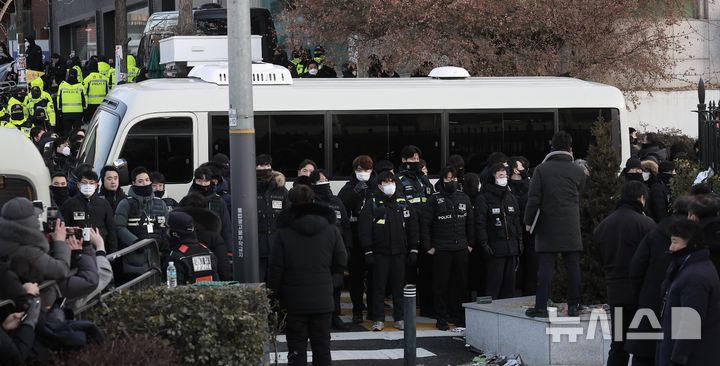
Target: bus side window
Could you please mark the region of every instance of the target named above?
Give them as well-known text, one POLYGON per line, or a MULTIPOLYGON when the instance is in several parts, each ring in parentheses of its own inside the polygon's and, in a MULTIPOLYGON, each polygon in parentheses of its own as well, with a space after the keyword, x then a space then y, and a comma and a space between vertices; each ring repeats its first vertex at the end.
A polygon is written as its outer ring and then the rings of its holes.
POLYGON ((193 158, 193 148, 192 119, 187 117, 175 117, 171 118, 156 118, 145 120, 133 125, 127 136, 120 154, 120 158, 127 159, 129 171, 141 165, 150 171, 158 171, 164 174, 168 183, 187 183, 192 180, 194 163, 193 158))
POLYGON ((17 197, 24 197, 32 201, 38 198, 31 183, 23 178, 8 177, 0 176, 0 207, 5 203, 10 200, 17 197))

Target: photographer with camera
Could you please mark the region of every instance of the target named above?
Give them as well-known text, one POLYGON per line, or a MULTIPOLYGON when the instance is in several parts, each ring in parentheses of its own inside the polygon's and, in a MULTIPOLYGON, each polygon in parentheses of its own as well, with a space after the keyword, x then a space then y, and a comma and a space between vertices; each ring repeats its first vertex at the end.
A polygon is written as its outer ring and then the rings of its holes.
MULTIPOLYGON (((6 262, 0 262, 0 299, 11 299, 17 304, 26 304, 26 306, 16 306, 7 312, 0 312, 0 319, 3 319, 0 331, 0 365, 11 365, 22 364, 30 356, 32 347, 35 342, 35 328, 37 324, 40 312, 39 289, 37 283, 27 283, 23 284, 15 273, 9 270, 6 262)), ((9 309, 5 307, 1 310, 9 309)))
POLYGON ((51 242, 46 237, 40 229, 39 215, 42 211, 34 206, 27 198, 19 197, 10 200, 4 204, 0 210, 0 261, 7 261, 10 267, 23 281, 40 283, 45 280, 62 280, 68 277, 70 270, 70 258, 71 254, 70 245, 77 245, 78 240, 72 237, 67 237, 65 224, 59 219, 55 221, 54 229, 49 235, 51 242))

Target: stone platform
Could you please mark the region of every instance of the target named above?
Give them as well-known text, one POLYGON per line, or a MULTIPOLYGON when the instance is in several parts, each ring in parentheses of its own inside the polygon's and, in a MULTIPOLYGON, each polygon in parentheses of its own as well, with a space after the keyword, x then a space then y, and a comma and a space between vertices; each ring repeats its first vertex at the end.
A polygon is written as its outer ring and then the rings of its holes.
POLYGON ((506 355, 521 355, 524 365, 533 366, 600 366, 606 364, 610 343, 610 335, 609 322, 604 322, 605 330, 595 313, 592 323, 590 314, 584 314, 577 318, 568 318, 564 307, 560 305, 560 314, 550 318, 530 318, 524 315, 526 309, 534 304, 534 296, 509 299, 496 300, 489 304, 464 303, 466 318, 466 342, 472 346, 485 352, 506 355))

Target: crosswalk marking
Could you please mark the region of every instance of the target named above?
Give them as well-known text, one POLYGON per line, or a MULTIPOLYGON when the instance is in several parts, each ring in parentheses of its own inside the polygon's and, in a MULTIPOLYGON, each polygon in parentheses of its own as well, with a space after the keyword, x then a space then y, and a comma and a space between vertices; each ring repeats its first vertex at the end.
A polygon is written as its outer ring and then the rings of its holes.
MULTIPOLYGON (((399 348, 395 349, 363 350, 335 350, 331 351, 331 357, 333 361, 366 360, 394 360, 403 359, 404 355, 404 350, 399 348)), ((420 358, 433 357, 437 355, 423 348, 416 348, 416 357, 420 358)), ((288 362, 287 358, 288 352, 277 352, 277 363, 282 364, 287 364, 288 362)), ((275 363, 276 354, 271 352, 270 357, 270 363, 275 363)), ((312 358, 312 353, 308 350, 308 362, 311 362, 312 358)))
MULTIPOLYGON (((400 331, 394 332, 374 332, 368 331, 366 332, 339 332, 331 333, 331 341, 346 341, 369 340, 385 340, 390 341, 403 339, 405 333, 400 331)), ((425 331, 417 331, 416 336, 418 338, 443 337, 459 337, 464 336, 464 332, 455 332, 435 330, 429 330, 425 331)), ((279 343, 286 343, 286 335, 278 335, 276 338, 279 343)))

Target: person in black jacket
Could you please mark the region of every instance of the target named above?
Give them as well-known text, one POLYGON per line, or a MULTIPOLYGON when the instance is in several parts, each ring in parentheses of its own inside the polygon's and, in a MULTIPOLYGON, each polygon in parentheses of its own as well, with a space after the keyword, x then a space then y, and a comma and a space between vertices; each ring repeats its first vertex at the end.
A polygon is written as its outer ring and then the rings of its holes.
MULTIPOLYGON (((315 195, 315 202, 326 205, 334 211, 336 215, 336 226, 341 233, 348 254, 352 251, 352 233, 346 208, 340 199, 333 194, 330 186, 330 182, 327 173, 322 169, 317 169, 311 173, 309 179, 311 188, 315 195)), ((334 329, 346 331, 349 330, 348 326, 344 323, 340 317, 341 313, 341 303, 340 299, 343 286, 343 276, 338 276, 335 279, 335 285, 334 294, 335 308, 333 316, 332 325, 334 329)))
POLYGON ((115 166, 109 165, 102 168, 100 176, 102 183, 100 189, 99 196, 104 198, 109 202, 111 207, 114 212, 117 207, 118 203, 127 197, 119 183, 119 171, 115 166))
POLYGON ((177 284, 182 285, 219 280, 217 259, 213 252, 205 245, 198 241, 193 220, 191 216, 186 213, 174 211, 168 214, 167 225, 167 233, 169 240, 169 245, 171 250, 166 262, 163 263, 163 274, 171 261, 177 269, 177 284))
POLYGON ((650 193, 648 205, 648 210, 651 217, 657 222, 668 216, 671 203, 671 195, 670 182, 676 173, 674 163, 667 161, 662 161, 659 165, 659 172, 655 181, 650 188, 650 193))
MULTIPOLYGON (((668 267, 672 258, 668 252, 671 241, 669 230, 671 225, 679 220, 683 220, 687 218, 689 206, 693 196, 680 196, 673 204, 673 215, 665 218, 650 232, 644 238, 639 245, 633 256, 630 264, 629 277, 633 285, 638 309, 651 309, 659 320, 663 298, 662 285, 668 267)), ((646 365, 653 365, 654 361, 657 341, 653 340, 647 340, 627 339, 625 343, 625 350, 633 356, 633 364, 646 365)), ((656 331, 648 322, 644 321, 638 325, 637 332, 651 332, 656 331)))
POLYGON ((270 252, 270 248, 271 236, 276 232, 276 219, 280 212, 289 205, 288 200, 288 192, 285 186, 285 176, 281 173, 272 170, 272 156, 265 154, 260 154, 256 158, 257 199, 258 221, 259 268, 260 272, 260 280, 264 281, 267 276, 268 259, 270 252))
MULTIPOLYGON (((523 246, 517 273, 517 286, 522 292, 524 296, 534 295, 536 290, 538 265, 534 245, 534 237, 526 230, 522 230, 523 235, 522 240, 523 246)), ((528 198, 530 182, 529 174, 530 166, 528 159, 523 156, 510 157, 510 166, 508 186, 517 199, 521 214, 522 219, 528 198)))
POLYGON ((166 181, 165 177, 162 173, 158 172, 152 172, 150 176, 152 181, 153 193, 156 197, 162 199, 165 203, 167 207, 169 212, 174 210, 178 206, 178 202, 174 199, 170 197, 165 197, 165 185, 166 181))
MULTIPOLYGON (((621 308, 624 314, 634 314, 637 309, 636 299, 633 285, 630 279, 629 274, 631 259, 644 237, 656 227, 654 221, 644 214, 644 206, 648 196, 648 189, 642 182, 630 181, 623 186, 621 196, 616 210, 603 220, 594 230, 594 241, 600 247, 607 290, 607 302, 611 308, 611 314, 615 314, 615 308, 621 308)), ((622 339, 613 338, 609 352, 607 365, 628 365, 629 355, 624 349, 624 340, 632 319, 630 316, 624 316, 622 326, 622 339)))
POLYGON ((697 223, 687 220, 680 220, 670 227, 671 242, 670 251, 672 259, 663 288, 665 292, 665 301, 663 305, 661 324, 664 336, 657 346, 656 366, 673 366, 677 365, 696 366, 716 364, 718 349, 720 345, 720 280, 710 259, 710 254, 702 238, 702 228, 697 223), (683 334, 691 337, 679 338, 675 334, 683 334), (694 311, 693 315, 682 316, 688 311, 694 311))
POLYGON ((208 167, 198 167, 194 173, 194 181, 188 193, 192 193, 194 192, 203 195, 207 200, 208 204, 208 208, 220 218, 222 226, 221 229, 221 235, 225 243, 232 243, 232 225, 227 207, 225 203, 219 195, 215 191, 215 187, 212 183, 213 172, 208 167))
POLYGON ((68 227, 77 227, 83 229, 83 238, 85 242, 90 242, 90 230, 94 228, 98 229, 106 245, 107 253, 111 253, 118 250, 118 243, 114 221, 114 213, 108 201, 97 196, 98 180, 97 174, 91 170, 84 170, 78 178, 80 179, 78 186, 80 193, 71 198, 60 207, 60 211, 68 227))
MULTIPOLYGON (((373 171, 373 159, 366 155, 360 155, 352 161, 353 174, 340 191, 338 196, 346 208, 352 234, 352 243, 357 244, 352 246, 349 255, 349 282, 348 286, 353 307, 353 315, 352 322, 359 325, 363 320, 363 312, 366 308, 363 299, 363 295, 365 291, 365 281, 367 269, 359 241, 358 218, 366 202, 374 196, 376 181, 373 171)), ((367 301, 370 305, 372 295, 370 274, 368 272, 367 301)), ((369 314, 371 312, 368 305, 369 314)))
POLYGON ((36 44, 34 35, 29 35, 25 38, 28 42, 28 45, 26 49, 26 53, 27 57, 26 62, 28 70, 40 71, 40 72, 44 71, 43 56, 42 48, 36 44))
POLYGON ((372 272, 373 285, 372 308, 373 331, 382 331, 384 327, 384 298, 386 285, 389 281, 393 300, 393 309, 394 327, 400 330, 404 329, 403 289, 405 278, 405 264, 413 265, 417 261, 418 231, 418 219, 416 211, 396 190, 395 175, 389 171, 378 174, 378 183, 374 197, 368 200, 360 214, 359 221, 359 230, 360 244, 363 250, 365 261, 372 272))
POLYGON ((706 245, 710 253, 710 257, 719 274, 720 272, 720 217, 718 217, 718 212, 720 208, 720 201, 712 194, 706 194, 702 195, 698 195, 692 200, 688 209, 688 218, 697 223, 703 228, 706 245))
POLYGON ((219 217, 207 208, 208 206, 207 201, 204 196, 196 193, 192 193, 182 198, 178 207, 173 211, 183 212, 191 216, 193 220, 198 241, 208 247, 216 256, 218 263, 218 273, 221 281, 228 281, 233 279, 233 270, 230 262, 230 258, 232 254, 231 248, 228 248, 221 235, 220 236, 222 226, 219 217))
POLYGON ((347 264, 347 255, 340 232, 335 227, 336 214, 325 205, 313 203, 314 195, 311 189, 304 185, 298 185, 289 192, 289 198, 292 205, 279 215, 277 221, 277 232, 272 241, 268 273, 268 287, 279 297, 280 305, 288 312, 286 329, 289 365, 307 365, 307 342, 309 337, 312 349, 313 365, 331 365, 330 342, 330 326, 334 306, 333 295, 333 275, 342 274, 347 264))
POLYGON ((22 283, 16 274, 10 270, 5 262, 0 262, 0 299, 12 299, 16 305, 8 312, 9 307, 3 307, 0 316, 2 323, 0 330, 0 365, 16 365, 23 364, 30 355, 35 339, 35 328, 37 324, 41 309, 39 290, 37 283, 22 283))
POLYGON ((469 197, 465 193, 457 191, 457 180, 455 168, 447 167, 441 171, 442 182, 441 191, 432 196, 423 209, 421 223, 421 239, 423 250, 433 258, 433 286, 435 313, 437 320, 436 327, 441 330, 448 330, 449 315, 458 318, 454 321, 457 326, 464 326, 464 313, 460 305, 467 299, 467 279, 468 255, 474 248, 474 215, 469 197))
POLYGON ((501 163, 497 163, 489 169, 489 174, 495 177, 495 183, 484 185, 475 202, 475 228, 476 240, 485 259, 486 277, 485 294, 495 299, 511 298, 514 294, 516 276, 515 272, 522 249, 523 232, 522 227, 521 212, 516 198, 508 187, 508 180, 506 167, 501 163))

